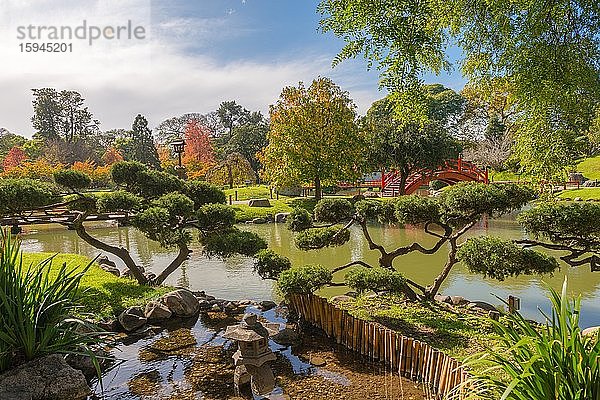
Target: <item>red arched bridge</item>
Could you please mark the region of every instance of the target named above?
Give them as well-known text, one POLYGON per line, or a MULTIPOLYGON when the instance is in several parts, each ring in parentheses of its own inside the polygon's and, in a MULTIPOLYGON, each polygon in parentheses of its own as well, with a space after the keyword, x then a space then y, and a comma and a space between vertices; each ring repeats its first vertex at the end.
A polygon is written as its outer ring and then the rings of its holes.
POLYGON ((401 190, 401 177, 398 171, 383 172, 380 184, 382 196, 387 197, 396 196, 400 194, 412 194, 423 185, 427 185, 430 181, 439 180, 449 184, 454 184, 460 181, 471 181, 489 183, 487 170, 479 168, 474 163, 460 159, 446 161, 443 165, 435 169, 422 169, 415 171, 408 176, 404 185, 404 190, 401 190))

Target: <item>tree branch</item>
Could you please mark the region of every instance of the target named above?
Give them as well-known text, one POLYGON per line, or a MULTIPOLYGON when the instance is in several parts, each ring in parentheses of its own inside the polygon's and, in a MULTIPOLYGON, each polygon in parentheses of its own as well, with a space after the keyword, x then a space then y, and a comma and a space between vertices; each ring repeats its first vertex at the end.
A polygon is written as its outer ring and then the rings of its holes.
POLYGON ((373 267, 365 262, 359 260, 357 261, 353 261, 338 267, 334 268, 331 272, 334 273, 338 272, 342 270, 350 267, 356 265, 360 265, 366 268, 373 268, 373 267))

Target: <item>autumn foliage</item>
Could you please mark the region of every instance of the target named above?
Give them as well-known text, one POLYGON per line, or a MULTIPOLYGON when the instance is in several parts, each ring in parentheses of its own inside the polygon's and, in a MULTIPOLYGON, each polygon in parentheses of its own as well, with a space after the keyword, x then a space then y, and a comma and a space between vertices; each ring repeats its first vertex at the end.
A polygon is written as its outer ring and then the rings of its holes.
POLYGON ((193 178, 197 178, 205 175, 208 169, 215 164, 215 156, 213 146, 210 137, 211 131, 206 127, 195 120, 191 120, 187 125, 185 131, 185 151, 183 155, 182 161, 186 168, 188 177, 193 178))
POLYGON ((18 146, 13 146, 10 150, 5 158, 3 162, 3 171, 7 171, 19 165, 27 159, 26 153, 18 146))

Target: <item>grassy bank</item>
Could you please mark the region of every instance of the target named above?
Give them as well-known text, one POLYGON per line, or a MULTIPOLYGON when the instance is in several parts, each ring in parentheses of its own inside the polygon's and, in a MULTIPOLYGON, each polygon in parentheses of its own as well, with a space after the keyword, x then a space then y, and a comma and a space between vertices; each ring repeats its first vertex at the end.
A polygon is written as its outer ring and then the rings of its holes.
MULTIPOLYGON (((137 305, 143 305, 151 299, 159 296, 171 290, 169 287, 160 287, 156 288, 138 285, 136 281, 129 279, 119 278, 101 269, 98 265, 94 264, 89 269, 81 281, 82 297, 83 312, 92 314, 96 318, 116 316, 127 307, 137 305)), ((50 273, 51 277, 55 277, 59 267, 65 262, 68 267, 78 270, 82 270, 92 261, 84 256, 73 254, 64 254, 42 253, 23 253, 23 262, 25 266, 35 265, 48 258, 54 256, 50 273)))
POLYGON ((578 197, 585 201, 590 200, 600 201, 600 187, 596 187, 592 188, 582 188, 578 189, 566 190, 563 191, 557 196, 561 199, 565 199, 573 200, 578 197))
POLYGON ((596 179, 600 179, 600 156, 596 156, 598 157, 593 157, 585 159, 577 165, 577 171, 582 172, 585 177, 592 180, 596 179))
POLYGON ((407 302, 399 296, 385 295, 372 298, 364 296, 349 302, 342 303, 341 307, 347 309, 351 315, 370 321, 377 322, 406 336, 412 337, 429 344, 460 360, 469 355, 482 351, 485 345, 490 345, 492 341, 497 340, 490 322, 485 318, 480 317, 461 311, 459 307, 451 308, 445 304, 436 302, 418 303, 407 302))

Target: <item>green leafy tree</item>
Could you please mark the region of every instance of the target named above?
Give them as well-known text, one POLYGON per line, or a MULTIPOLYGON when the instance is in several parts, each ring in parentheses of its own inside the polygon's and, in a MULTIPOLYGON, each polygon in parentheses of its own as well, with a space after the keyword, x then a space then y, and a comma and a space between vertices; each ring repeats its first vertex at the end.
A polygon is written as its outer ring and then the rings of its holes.
POLYGON ((53 88, 42 88, 40 89, 32 89, 34 97, 33 103, 34 113, 32 120, 33 126, 36 130, 36 137, 46 140, 54 140, 61 139, 68 143, 72 143, 78 140, 87 138, 89 136, 98 132, 99 128, 99 122, 93 118, 92 114, 84 104, 84 100, 81 95, 75 91, 63 90, 59 92, 53 88))
POLYGON ((302 183, 314 183, 316 199, 321 199, 323 183, 357 179, 360 174, 363 163, 363 155, 365 148, 365 138, 363 133, 359 131, 356 121, 355 105, 345 92, 328 78, 317 78, 308 88, 301 83, 296 87, 288 87, 284 88, 277 103, 270 108, 270 128, 268 136, 269 143, 262 153, 261 158, 264 165, 266 175, 270 182, 279 187, 302 183))
POLYGON ((118 144, 123 153, 124 158, 129 161, 137 161, 150 167, 156 169, 160 169, 160 162, 157 150, 154 142, 152 133, 148 126, 146 118, 138 114, 135 119, 131 130, 125 138, 118 144))
POLYGON ((232 188, 236 185, 244 184, 247 181, 254 182, 256 178, 255 174, 249 161, 240 153, 231 153, 223 160, 208 170, 206 174, 206 179, 210 182, 221 185, 227 185, 232 188))
POLYGON ((262 167, 262 164, 257 156, 268 144, 267 136, 269 129, 268 121, 258 112, 256 117, 257 121, 251 120, 240 126, 234 128, 233 132, 233 136, 229 141, 225 149, 227 154, 238 153, 248 160, 255 174, 257 183, 259 183, 259 173, 262 167))
POLYGON ((368 159, 371 165, 379 169, 394 170, 398 172, 400 180, 400 194, 404 194, 404 190, 407 179, 412 173, 424 169, 435 169, 448 160, 456 158, 459 153, 459 143, 449 135, 444 123, 451 118, 451 112, 446 109, 443 104, 432 101, 429 122, 422 124, 417 122, 407 123, 399 120, 395 117, 398 110, 396 103, 391 97, 387 97, 374 103, 368 111, 365 121, 369 132, 368 159))

